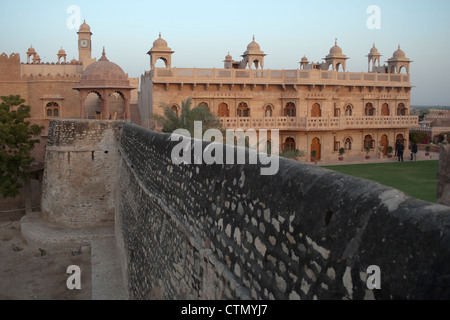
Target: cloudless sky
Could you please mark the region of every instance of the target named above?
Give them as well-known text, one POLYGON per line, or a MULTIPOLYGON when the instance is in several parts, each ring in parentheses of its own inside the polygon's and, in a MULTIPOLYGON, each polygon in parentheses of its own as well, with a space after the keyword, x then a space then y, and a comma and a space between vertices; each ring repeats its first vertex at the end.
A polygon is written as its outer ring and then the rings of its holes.
POLYGON ((351 72, 367 72, 367 56, 374 42, 385 60, 390 58, 399 45, 413 62, 411 66, 412 96, 412 105, 450 105, 450 16, 450 1, 446 0, 390 0, 330 0, 314 1, 292 0, 224 0, 172 0, 156 1, 132 0, 128 1, 100 0, 43 0, 39 1, 21 0, 10 1, 0 0, 0 53, 20 53, 22 62, 26 61, 25 53, 32 44, 44 62, 57 62, 57 51, 62 47, 68 55, 68 59, 78 58, 76 29, 68 29, 67 22, 72 15, 66 11, 73 4, 81 10, 81 20, 86 19, 92 30, 93 56, 99 58, 105 45, 108 59, 120 65, 130 77, 138 77, 150 68, 148 52, 160 33, 175 52, 172 59, 172 67, 223 68, 223 61, 228 52, 238 61, 254 35, 266 55, 265 69, 297 69, 301 58, 306 55, 310 61, 319 62, 328 54, 336 38, 344 53, 350 58, 346 68, 351 72), (366 23, 371 15, 366 10, 371 5, 378 5, 381 11, 381 30, 370 30, 366 23))

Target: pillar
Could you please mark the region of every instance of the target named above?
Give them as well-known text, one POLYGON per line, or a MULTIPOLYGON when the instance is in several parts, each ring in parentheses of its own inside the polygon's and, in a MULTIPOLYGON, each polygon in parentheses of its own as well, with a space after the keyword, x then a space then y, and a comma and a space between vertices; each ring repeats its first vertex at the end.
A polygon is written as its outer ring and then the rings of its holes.
POLYGON ((109 102, 108 95, 106 95, 106 96, 102 101, 102 107, 103 119, 105 120, 109 120, 110 118, 109 106, 109 102))
POLYGON ((129 99, 125 99, 125 120, 130 120, 131 118, 130 101, 129 99))
POLYGON ((85 111, 85 98, 81 98, 80 101, 80 117, 81 119, 85 119, 86 118, 85 111))

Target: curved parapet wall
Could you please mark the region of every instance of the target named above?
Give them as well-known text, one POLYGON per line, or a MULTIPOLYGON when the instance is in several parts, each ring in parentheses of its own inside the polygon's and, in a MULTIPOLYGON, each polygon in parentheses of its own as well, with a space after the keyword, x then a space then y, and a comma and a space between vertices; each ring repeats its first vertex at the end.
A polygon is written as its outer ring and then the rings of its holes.
POLYGON ((119 159, 118 145, 123 121, 106 121, 66 119, 68 120, 51 120, 49 128, 49 137, 46 148, 44 177, 43 181, 42 212, 43 219, 61 226, 74 227, 89 227, 112 226, 114 222, 114 193, 116 185, 116 176, 119 159))
POLYGON ((403 192, 369 181, 358 179, 317 167, 280 158, 280 171, 275 176, 260 176, 260 165, 174 165, 171 160, 172 148, 179 143, 171 141, 170 135, 155 133, 131 124, 125 124, 121 135, 120 148, 122 155, 119 167, 116 209, 116 231, 129 298, 136 299, 450 299, 450 208, 407 197, 403 192), (379 266, 380 278, 371 270, 369 266, 379 266), (373 278, 379 289, 367 288, 373 278))

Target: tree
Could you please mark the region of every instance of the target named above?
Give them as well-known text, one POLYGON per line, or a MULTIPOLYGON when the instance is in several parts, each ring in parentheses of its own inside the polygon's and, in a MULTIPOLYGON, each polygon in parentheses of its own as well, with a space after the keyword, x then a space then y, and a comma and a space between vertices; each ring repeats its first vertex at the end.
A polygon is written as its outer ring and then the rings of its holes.
POLYGON ((192 138, 194 135, 194 122, 198 121, 202 121, 202 136, 208 129, 217 129, 223 131, 221 122, 217 116, 211 113, 207 107, 202 105, 197 106, 191 109, 192 101, 190 97, 187 100, 183 101, 181 111, 179 115, 168 105, 164 104, 160 106, 163 110, 163 116, 159 115, 154 115, 154 119, 163 127, 162 131, 166 133, 172 133, 178 129, 185 129, 189 131, 192 138))
POLYGON ((21 99, 20 95, 0 96, 2 101, 0 105, 0 193, 4 198, 17 196, 25 181, 29 176, 28 170, 35 159, 30 155, 32 150, 39 141, 36 137, 41 133, 44 127, 32 124, 26 119, 30 118, 30 106, 24 105, 25 100, 21 99))

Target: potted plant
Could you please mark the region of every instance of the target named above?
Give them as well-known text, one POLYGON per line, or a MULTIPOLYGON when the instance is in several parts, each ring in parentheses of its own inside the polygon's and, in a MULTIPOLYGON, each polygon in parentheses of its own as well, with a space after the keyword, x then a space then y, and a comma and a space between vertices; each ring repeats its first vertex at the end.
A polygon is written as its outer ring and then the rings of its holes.
POLYGON ((367 156, 366 154, 366 159, 370 159, 370 155, 369 154, 371 150, 369 146, 368 145, 365 149, 367 156))
POLYGON ((311 162, 316 162, 317 151, 316 150, 312 150, 311 153, 311 162))
POLYGON ((426 152, 425 156, 430 156, 431 147, 429 146, 430 145, 426 146, 426 152))
POLYGON ((392 155, 393 151, 394 151, 392 146, 388 146, 388 150, 387 148, 388 154, 388 158, 392 158, 393 156, 392 155))
POLYGON ((345 154, 345 150, 344 148, 340 148, 339 151, 339 161, 343 161, 344 160, 343 155, 345 154))

